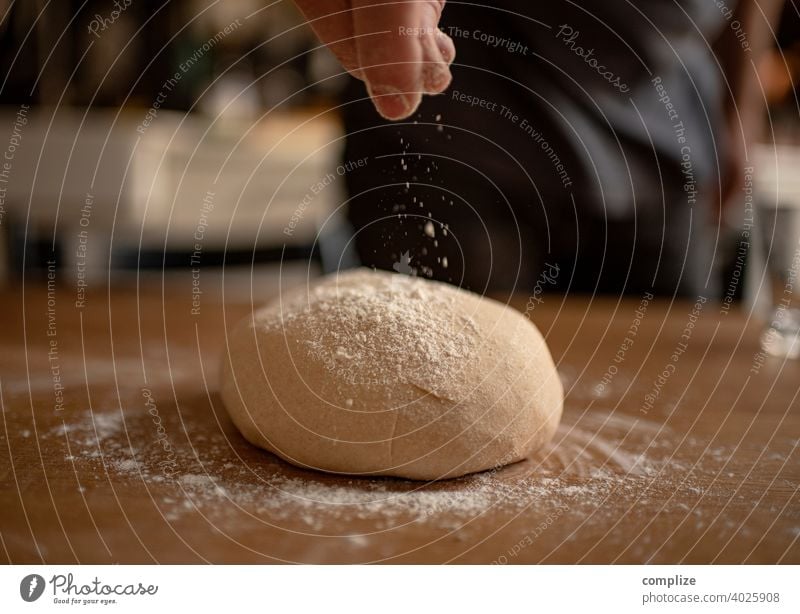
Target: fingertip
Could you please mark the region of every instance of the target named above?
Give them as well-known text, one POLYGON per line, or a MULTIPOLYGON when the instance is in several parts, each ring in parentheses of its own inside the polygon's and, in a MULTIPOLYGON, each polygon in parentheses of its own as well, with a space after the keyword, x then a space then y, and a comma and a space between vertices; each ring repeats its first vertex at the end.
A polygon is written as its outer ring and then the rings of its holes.
POLYGON ((398 120, 407 118, 415 112, 421 101, 421 92, 403 91, 392 86, 382 85, 368 85, 368 92, 376 109, 383 118, 391 120, 398 120))
POLYGON ((454 58, 455 52, 450 39, 438 29, 436 35, 422 39, 423 57, 422 76, 424 92, 430 94, 438 94, 446 90, 452 80, 448 58, 454 58))
POLYGON ((452 76, 448 66, 441 62, 432 62, 425 65, 423 69, 423 81, 425 93, 432 94, 438 94, 443 92, 450 84, 452 80, 452 76))
POLYGON ((437 30, 436 39, 436 44, 441 54, 444 61, 449 65, 455 60, 456 54, 455 44, 449 36, 440 30, 437 30))

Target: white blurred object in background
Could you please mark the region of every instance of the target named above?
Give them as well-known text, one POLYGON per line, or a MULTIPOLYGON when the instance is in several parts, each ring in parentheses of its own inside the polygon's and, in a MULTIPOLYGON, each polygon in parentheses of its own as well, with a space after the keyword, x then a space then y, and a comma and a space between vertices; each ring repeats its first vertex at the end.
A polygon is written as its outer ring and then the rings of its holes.
POLYGON ((758 310, 766 314, 766 325, 761 337, 762 350, 772 355, 789 358, 800 358, 800 147, 793 145, 761 145, 754 149, 755 232, 753 240, 757 248, 752 250, 751 281, 754 296, 752 300, 758 310))
MULTIPOLYGON (((112 250, 171 252, 251 251, 289 246, 309 246, 327 233, 340 230, 337 213, 344 199, 344 178, 335 171, 340 162, 342 130, 330 113, 271 112, 258 121, 242 121, 242 116, 218 121, 203 115, 160 110, 148 123, 143 110, 125 112, 40 108, 30 110, 10 169, 4 201, 5 219, 12 220, 24 241, 45 240, 62 246, 67 272, 78 265, 74 261, 82 246, 87 278, 106 279, 112 250)), ((0 110, 0 121, 12 126, 17 108, 0 110)))

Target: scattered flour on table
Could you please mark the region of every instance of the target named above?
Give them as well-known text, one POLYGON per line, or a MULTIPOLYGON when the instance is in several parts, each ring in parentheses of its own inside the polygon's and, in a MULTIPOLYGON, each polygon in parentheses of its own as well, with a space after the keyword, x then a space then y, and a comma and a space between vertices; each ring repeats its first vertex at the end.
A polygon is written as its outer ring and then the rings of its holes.
POLYGON ((68 435, 71 444, 76 444, 83 448, 94 446, 97 447, 98 442, 106 442, 117 437, 123 430, 123 415, 119 412, 108 412, 97 411, 84 413, 83 420, 67 422, 52 429, 47 435, 58 437, 68 435))
MULTIPOLYGON (((696 498, 710 494, 697 486, 690 472, 655 454, 619 450, 622 436, 600 437, 593 422, 598 421, 622 433, 631 426, 631 420, 608 414, 596 414, 580 422, 586 429, 565 422, 556 437, 557 443, 541 458, 454 480, 433 484, 391 479, 347 479, 294 469, 268 455, 258 455, 259 461, 242 464, 221 432, 208 432, 208 426, 185 421, 193 446, 175 446, 175 470, 166 475, 163 471, 164 448, 154 443, 148 415, 123 421, 121 412, 87 413, 41 436, 45 439, 68 437, 71 455, 67 460, 83 471, 106 472, 111 480, 132 480, 146 485, 167 520, 178 521, 184 515, 198 510, 216 523, 234 522, 244 512, 258 515, 263 521, 303 526, 316 532, 344 520, 363 519, 387 529, 411 522, 427 522, 446 528, 467 524, 490 511, 505 513, 511 518, 530 512, 534 514, 566 508, 586 514, 604 514, 606 498, 628 502, 632 510, 653 494, 680 491, 696 498)), ((646 434, 658 427, 644 424, 640 430, 646 434)), ((175 442, 180 427, 172 425, 175 442)), ((683 503, 671 503, 677 510, 683 503)))

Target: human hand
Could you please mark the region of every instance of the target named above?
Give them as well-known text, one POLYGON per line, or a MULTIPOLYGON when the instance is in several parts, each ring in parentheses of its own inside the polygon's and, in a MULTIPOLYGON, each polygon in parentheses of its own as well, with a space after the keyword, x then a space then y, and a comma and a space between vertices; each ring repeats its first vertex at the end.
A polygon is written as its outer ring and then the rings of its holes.
POLYGON ((447 88, 451 80, 449 65, 455 59, 455 48, 452 40, 437 27, 446 0, 295 0, 298 6, 321 41, 329 47, 349 73, 364 82, 376 108, 383 117, 396 120, 408 117, 415 111, 421 101, 422 94, 439 94, 447 88))

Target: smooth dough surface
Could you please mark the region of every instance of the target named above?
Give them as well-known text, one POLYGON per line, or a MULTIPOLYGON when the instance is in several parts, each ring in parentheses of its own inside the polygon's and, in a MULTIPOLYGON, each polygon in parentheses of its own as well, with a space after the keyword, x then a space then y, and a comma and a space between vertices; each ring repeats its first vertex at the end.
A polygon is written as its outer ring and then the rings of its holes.
POLYGON ((551 439, 561 417, 563 401, 562 385, 543 337, 526 316, 503 304, 445 284, 398 274, 359 269, 323 278, 317 282, 290 291, 239 323, 228 338, 227 355, 223 358, 222 399, 233 420, 246 439, 296 465, 337 473, 396 476, 424 480, 450 478, 519 461, 551 439))

